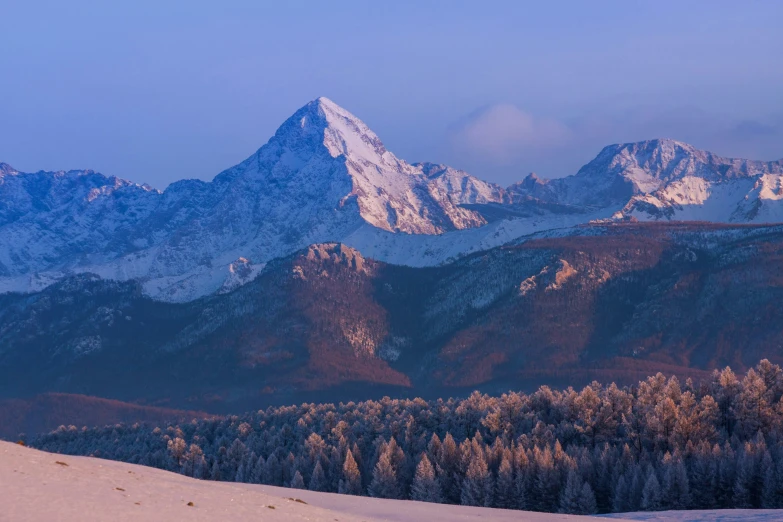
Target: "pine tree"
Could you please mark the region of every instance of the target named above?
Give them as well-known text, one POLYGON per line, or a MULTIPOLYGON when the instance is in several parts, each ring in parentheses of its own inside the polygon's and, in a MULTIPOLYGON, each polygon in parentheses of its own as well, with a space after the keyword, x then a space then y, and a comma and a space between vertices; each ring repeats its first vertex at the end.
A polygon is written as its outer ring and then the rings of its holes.
POLYGON ((558 512, 569 514, 580 514, 580 498, 582 490, 583 481, 574 469, 568 472, 566 484, 560 495, 558 512))
POLYGON ((670 482, 670 488, 667 494, 669 498, 669 504, 672 509, 681 510, 692 508, 692 499, 690 489, 689 481, 686 468, 682 460, 678 459, 674 466, 669 470, 670 482))
POLYGON ((485 459, 482 453, 474 453, 471 458, 462 486, 460 501, 461 505, 490 507, 492 505, 493 497, 493 488, 492 477, 490 473, 485 459))
POLYGON ((740 456, 738 462, 735 481, 733 489, 733 507, 738 508, 753 508, 751 497, 753 493, 754 469, 753 457, 744 451, 740 456))
POLYGON ((401 496, 396 498, 402 498, 402 495, 406 493, 411 481, 413 477, 413 470, 409 469, 408 460, 402 449, 397 443, 395 438, 391 437, 384 449, 389 456, 390 462, 395 472, 401 496))
POLYGON ((238 468, 234 478, 234 482, 237 482, 242 483, 246 482, 246 473, 245 466, 244 462, 241 462, 238 468))
POLYGON ((694 486, 692 493, 692 507, 695 509, 714 509, 717 505, 715 500, 718 469, 717 464, 712 458, 710 453, 705 454, 705 450, 701 449, 699 454, 696 458, 691 467, 692 482, 694 486))
POLYGON ((522 447, 518 447, 515 456, 514 493, 514 500, 513 507, 517 509, 526 510, 529 506, 528 493, 530 481, 529 475, 530 469, 530 460, 522 447))
POLYGON ((588 515, 595 514, 597 511, 596 499, 593 491, 590 485, 586 481, 582 487, 578 501, 578 514, 588 515))
POLYGON ((641 468, 637 463, 632 467, 631 478, 629 485, 629 492, 627 510, 632 512, 642 509, 641 503, 645 481, 641 468))
POLYGON ((282 479, 283 483, 290 483, 293 479, 295 473, 299 468, 299 459, 293 454, 294 453, 290 451, 288 455, 282 464, 282 479))
POLYGON ((768 451, 766 452, 762 461, 762 468, 765 470, 762 484, 761 501, 761 507, 768 509, 778 509, 783 508, 783 490, 780 473, 779 466, 776 466, 768 451))
POLYGON ((290 483, 289 487, 295 489, 305 489, 304 479, 299 471, 300 470, 296 470, 290 483))
POLYGON ((326 484, 326 478, 320 460, 317 460, 313 470, 309 484, 309 490, 314 491, 323 491, 326 484))
POLYGON ((615 485, 612 501, 612 512, 620 513, 629 511, 628 496, 629 498, 629 488, 624 474, 621 474, 615 485))
POLYGON ((539 511, 550 512, 556 511, 558 507, 559 495, 559 490, 561 482, 561 478, 559 473, 555 466, 554 459, 551 450, 547 446, 542 452, 537 446, 534 450, 534 480, 531 498, 534 508, 539 511))
POLYGON ((508 455, 504 454, 499 466, 498 471, 495 500, 495 506, 499 508, 511 509, 514 508, 514 482, 513 469, 510 461, 508 455))
POLYGON ((662 493, 660 484, 652 467, 649 472, 648 477, 643 489, 641 504, 641 508, 646 511, 656 511, 661 510, 662 504, 662 493))
POLYGON ((221 479, 221 475, 219 463, 216 459, 213 463, 210 473, 210 480, 216 481, 220 481, 221 479))
POLYGON ((344 464, 342 470, 342 478, 339 483, 338 490, 339 493, 353 495, 362 495, 362 490, 361 475, 357 464, 353 456, 353 452, 351 450, 347 450, 344 464))
POLYGON ((440 450, 440 454, 436 466, 446 502, 455 504, 460 502, 461 490, 461 476, 463 472, 460 469, 460 459, 459 450, 454 439, 450 433, 447 433, 443 440, 440 450))
POLYGON ((264 483, 270 485, 279 486, 283 486, 282 467, 277 456, 273 453, 268 457, 265 468, 265 477, 264 483))
POLYGON ((384 451, 381 455, 373 471, 373 477, 369 489, 369 493, 372 497, 396 499, 401 498, 401 489, 397 477, 396 471, 392 465, 389 453, 384 451))
POLYGON ((264 483, 265 477, 265 461, 262 455, 257 460, 255 464, 251 473, 250 479, 252 483, 260 484, 264 483))
POLYGON ((246 458, 247 454, 247 449, 244 443, 237 438, 233 442, 228 450, 226 457, 227 457, 226 462, 227 468, 226 468, 228 480, 235 478, 239 468, 246 458))
POLYGON ((171 469, 180 470, 184 462, 187 449, 187 446, 185 442, 182 438, 177 437, 168 441, 167 445, 173 464, 171 469))
POLYGON ((184 458, 183 467, 183 473, 188 476, 199 478, 202 478, 202 476, 205 465, 203 452, 197 444, 191 444, 184 458))
POLYGON ((443 499, 440 484, 437 478, 433 467, 426 454, 423 453, 416 470, 411 490, 411 499, 425 502, 442 503, 443 499))

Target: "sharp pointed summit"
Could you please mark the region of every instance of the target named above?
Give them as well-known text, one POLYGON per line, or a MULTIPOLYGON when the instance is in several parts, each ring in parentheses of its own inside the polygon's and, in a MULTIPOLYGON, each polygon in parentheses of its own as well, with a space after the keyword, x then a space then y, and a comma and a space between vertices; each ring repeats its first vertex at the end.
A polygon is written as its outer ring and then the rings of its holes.
POLYGON ((0 291, 39 289, 71 273, 90 272, 111 279, 144 279, 145 293, 166 300, 188 300, 218 291, 231 276, 231 264, 242 257, 248 274, 257 274, 268 260, 288 254, 311 244, 352 238, 375 245, 383 233, 433 235, 487 224, 482 214, 463 205, 502 200, 502 189, 445 166, 442 175, 430 179, 421 165, 412 165, 394 156, 361 120, 327 98, 318 98, 301 107, 279 127, 272 139, 244 161, 218 175, 213 182, 183 181, 174 183, 163 193, 98 175, 89 184, 82 180, 77 191, 63 186, 62 176, 52 173, 24 174, 0 185, 0 248, 0 291), (47 231, 45 241, 23 239, 39 236, 41 227, 47 231))
MULTIPOLYGON (((458 206, 464 203, 487 202, 498 192, 496 187, 462 173, 463 183, 447 193, 443 193, 443 181, 431 179, 420 165, 412 165, 398 158, 386 149, 378 136, 360 119, 327 98, 318 98, 302 107, 283 123, 272 138, 253 156, 224 175, 240 183, 252 179, 259 186, 274 179, 276 189, 282 189, 286 194, 307 193, 326 207, 339 211, 357 205, 359 217, 368 224, 386 231, 419 234, 431 234, 483 225, 487 222, 477 212, 458 206), (467 194, 474 192, 484 196, 481 202, 467 194)), ((258 186, 248 190, 259 191, 269 189, 258 186)))
POLYGON ((167 301, 187 301, 246 283, 264 270, 265 263, 316 243, 341 242, 379 260, 418 266, 437 264, 470 252, 490 248, 535 232, 567 228, 596 219, 635 217, 639 219, 696 219, 731 222, 783 222, 783 163, 722 158, 677 141, 664 139, 609 146, 575 175, 550 181, 533 175, 505 190, 460 170, 436 163, 408 163, 387 150, 380 139, 361 119, 323 96, 296 110, 264 145, 244 161, 219 174, 212 182, 189 180, 177 182, 162 192, 90 171, 20 173, 6 164, 0 164, 0 291, 35 291, 75 274, 92 273, 108 280, 142 280, 145 294, 167 301))
POLYGON ((10 165, 6 163, 0 162, 0 176, 5 175, 12 175, 17 173, 16 169, 15 169, 10 165))
POLYGON ((357 117, 327 98, 319 97, 298 110, 282 124, 270 141, 270 145, 275 144, 299 150, 306 146, 323 145, 332 157, 343 155, 361 159, 373 163, 387 163, 394 164, 399 161, 392 155, 388 153, 378 136, 357 117))

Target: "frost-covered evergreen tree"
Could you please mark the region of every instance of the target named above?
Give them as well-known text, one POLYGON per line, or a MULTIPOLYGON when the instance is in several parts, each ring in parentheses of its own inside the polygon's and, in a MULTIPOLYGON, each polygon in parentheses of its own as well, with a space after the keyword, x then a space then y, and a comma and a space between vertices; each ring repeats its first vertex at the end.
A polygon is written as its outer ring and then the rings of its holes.
POLYGON ((462 485, 460 501, 461 505, 476 506, 491 506, 493 501, 493 480, 482 452, 472 454, 462 485))
POLYGON ((395 469, 391 462, 391 455, 387 452, 383 452, 380 457, 373 471, 372 481, 369 487, 369 493, 372 497, 396 499, 401 498, 401 490, 395 469))
POLYGON ((729 369, 715 372, 709 381, 698 384, 657 374, 628 389, 592 383, 581 391, 542 388, 531 394, 509 392, 498 398, 477 393, 464 400, 389 399, 343 404, 305 404, 177 424, 157 426, 119 424, 98 428, 61 427, 50 433, 29 439, 29 445, 48 451, 100 457, 156 467, 210 480, 234 480, 283 486, 299 483, 325 491, 396 498, 422 498, 433 478, 439 483, 443 502, 545 511, 592 512, 592 497, 598 512, 650 509, 783 508, 783 370, 764 360, 751 372, 740 378, 729 369))
POLYGON ((172 467, 178 470, 181 468, 184 462, 187 450, 187 444, 182 438, 178 437, 168 441, 167 445, 173 463, 172 467))
POLYGON ((630 491, 627 483, 625 474, 622 474, 617 481, 612 499, 612 511, 618 513, 626 512, 630 511, 630 506, 629 499, 630 491))
POLYGON ((597 513, 597 505, 595 496, 593 490, 589 484, 585 482, 582 486, 578 501, 578 514, 589 515, 597 513))
POLYGON ((783 473, 783 461, 779 460, 777 466, 774 462, 769 452, 766 452, 762 461, 762 467, 764 473, 761 496, 761 507, 768 509, 779 509, 783 508, 783 473))
POLYGON ((288 487, 295 489, 305 489, 305 485, 303 477, 300 472, 296 470, 290 483, 288 487))
POLYGON ((496 487, 494 506, 499 508, 512 509, 515 507, 515 487, 513 469, 511 459, 511 453, 509 450, 502 458, 498 469, 496 487))
POLYGON ((685 466, 680 459, 675 460, 671 459, 671 463, 665 464, 664 473, 662 499, 664 506, 668 509, 681 510, 686 509, 692 505, 689 482, 685 466))
POLYGON ((242 483, 247 481, 246 477, 247 475, 244 462, 241 462, 238 468, 233 481, 242 483))
POLYGON ((435 471, 425 452, 423 453, 417 467, 412 486, 410 499, 419 501, 439 503, 443 501, 440 484, 436 476, 435 471))
POLYGON ((361 474, 358 466, 353 456, 352 450, 347 450, 345 461, 342 470, 342 478, 339 483, 339 487, 338 492, 343 494, 358 495, 362 495, 362 489, 361 474))
POLYGON ((256 460, 255 464, 251 473, 251 482, 258 484, 264 483, 266 475, 266 464, 263 456, 259 456, 256 460))
POLYGON ((654 470, 650 469, 649 473, 642 492, 641 508, 646 511, 656 511, 661 510, 663 505, 662 500, 662 493, 660 483, 657 478, 654 470))
POLYGON ((312 473, 309 484, 309 490, 314 491, 324 491, 326 484, 326 477, 321 464, 320 460, 317 460, 312 473))
POLYGON ((533 469, 534 481, 532 489, 532 508, 539 511, 552 512, 557 511, 559 500, 559 495, 561 484, 561 476, 559 472, 555 467, 555 462, 552 452, 548 446, 541 450, 536 446, 533 451, 534 458, 533 465, 533 469))
POLYGON ((571 470, 568 474, 566 483, 560 495, 558 512, 569 514, 580 514, 580 499, 582 492, 582 486, 584 482, 575 470, 571 470))
POLYGON ((447 432, 440 449, 437 463, 438 475, 440 479, 445 499, 448 503, 457 504, 460 502, 461 492, 461 479, 464 472, 461 468, 461 461, 458 448, 454 439, 450 432, 447 432))

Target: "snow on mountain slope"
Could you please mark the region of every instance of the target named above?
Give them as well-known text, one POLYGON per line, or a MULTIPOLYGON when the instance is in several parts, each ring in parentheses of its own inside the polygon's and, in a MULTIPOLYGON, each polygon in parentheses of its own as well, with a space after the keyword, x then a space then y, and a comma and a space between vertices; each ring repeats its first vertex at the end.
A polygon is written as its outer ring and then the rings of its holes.
POLYGON ((438 200, 448 200, 454 204, 470 204, 503 203, 508 200, 505 190, 497 185, 480 180, 471 176, 466 172, 443 165, 430 163, 418 163, 413 165, 416 169, 420 169, 423 174, 428 177, 428 191, 438 200))
POLYGON ((286 255, 314 243, 341 241, 378 260, 420 266, 436 264, 545 230, 569 227, 596 219, 635 217, 639 219, 692 219, 731 222, 783 222, 783 163, 721 158, 676 141, 660 140, 609 146, 575 175, 549 181, 532 175, 506 189, 447 166, 427 163, 410 164, 394 156, 362 121, 324 97, 316 99, 295 112, 255 154, 209 181, 185 180, 171 184, 164 192, 90 171, 21 173, 6 164, 0 164, 0 292, 39 290, 68 275, 89 272, 106 279, 143 281, 146 294, 161 300, 186 301, 217 292, 226 292, 255 278, 269 260, 286 255))
POLYGON ((409 235, 395 234, 377 230, 365 225, 341 239, 343 243, 360 251, 364 256, 390 263, 416 267, 431 266, 451 261, 468 254, 485 250, 546 231, 559 231, 565 233, 573 227, 590 221, 609 218, 613 211, 605 209, 598 209, 588 213, 555 214, 546 212, 541 215, 524 218, 499 220, 479 228, 449 232, 435 236, 409 235))
POLYGON ((660 139, 605 147, 597 157, 579 170, 577 174, 562 179, 542 180, 532 175, 509 188, 510 197, 515 200, 527 197, 549 202, 592 208, 608 208, 614 205, 623 207, 615 217, 620 218, 632 216, 642 220, 706 220, 720 222, 783 222, 783 160, 768 162, 740 159, 724 158, 675 140, 660 139))
POLYGON ((229 265, 241 257, 250 269, 243 281, 256 274, 267 260, 284 255, 313 243, 339 240, 368 225, 373 233, 433 234, 481 226, 487 222, 479 212, 459 206, 464 203, 501 202, 503 190, 448 167, 408 164, 387 151, 377 136, 361 121, 326 98, 320 98, 301 108, 279 128, 270 141, 242 163, 218 175, 212 183, 190 180, 174 183, 164 192, 89 171, 23 174, 3 163, 0 174, 0 291, 35 291, 70 273, 91 272, 110 279, 143 279, 148 293, 165 300, 187 300, 235 286, 237 278, 229 265))

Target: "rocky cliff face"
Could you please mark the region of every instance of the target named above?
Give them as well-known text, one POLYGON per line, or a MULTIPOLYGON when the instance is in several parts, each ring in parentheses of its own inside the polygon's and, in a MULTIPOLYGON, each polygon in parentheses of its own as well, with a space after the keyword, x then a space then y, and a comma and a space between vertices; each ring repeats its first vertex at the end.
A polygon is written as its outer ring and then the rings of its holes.
POLYGON ((643 223, 587 226, 567 235, 547 235, 474 255, 443 266, 415 268, 377 262, 342 244, 317 244, 287 258, 271 261, 257 278, 229 292, 185 303, 163 303, 144 296, 141 285, 82 276, 63 280, 34 295, 0 295, 0 397, 50 392, 78 393, 135 401, 161 401, 179 408, 227 408, 230 402, 243 401, 246 408, 262 403, 306 400, 346 400, 389 393, 441 396, 468 392, 476 388, 495 391, 534 387, 546 382, 578 385, 599 377, 628 383, 657 370, 689 376, 730 364, 740 370, 764 358, 783 363, 782 311, 783 283, 779 271, 783 249, 783 229, 779 226, 743 226, 643 223))

